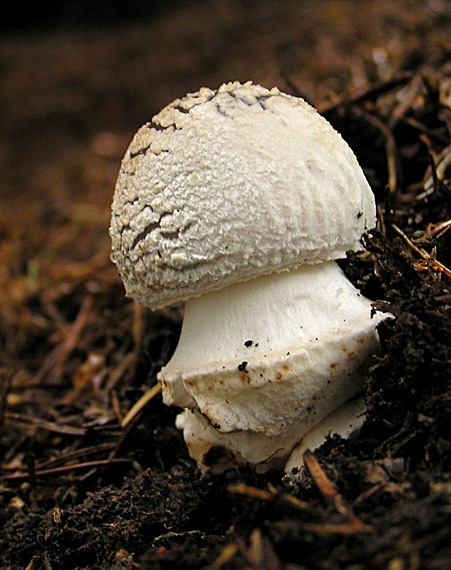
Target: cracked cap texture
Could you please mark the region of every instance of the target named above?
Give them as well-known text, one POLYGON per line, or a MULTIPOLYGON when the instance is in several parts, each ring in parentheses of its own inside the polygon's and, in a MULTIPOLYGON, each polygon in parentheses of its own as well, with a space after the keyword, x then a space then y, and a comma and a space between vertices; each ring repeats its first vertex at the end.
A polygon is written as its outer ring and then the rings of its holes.
POLYGON ((311 263, 343 258, 348 250, 359 251, 361 234, 375 225, 375 205, 373 193, 352 151, 344 140, 315 109, 299 98, 252 84, 229 83, 214 91, 204 88, 170 104, 137 132, 123 159, 114 194, 110 230, 112 242, 112 259, 117 266, 128 295, 142 305, 157 309, 233 283, 311 263))

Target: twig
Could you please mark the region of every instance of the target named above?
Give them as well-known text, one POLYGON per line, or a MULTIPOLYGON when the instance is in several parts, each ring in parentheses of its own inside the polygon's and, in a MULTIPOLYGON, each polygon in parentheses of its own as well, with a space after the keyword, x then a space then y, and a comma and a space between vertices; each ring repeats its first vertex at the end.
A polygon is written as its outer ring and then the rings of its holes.
POLYGON ((160 383, 157 383, 140 398, 125 415, 121 422, 121 426, 122 430, 120 438, 115 447, 110 453, 109 458, 112 459, 117 455, 130 434, 133 430, 135 425, 146 406, 153 398, 161 392, 161 387, 160 383))
POLYGON ((28 477, 33 494, 37 488, 36 481, 36 459, 34 453, 30 452, 26 452, 26 464, 28 477))
POLYGON ((57 345, 46 359, 36 375, 36 381, 40 382, 53 370, 55 376, 63 366, 69 355, 75 347, 79 338, 81 331, 86 323, 93 304, 93 300, 92 297, 86 297, 76 318, 67 334, 66 339, 57 345))
POLYGON ((409 110, 414 106, 414 102, 425 88, 425 79, 421 74, 417 74, 412 79, 407 87, 407 93, 403 89, 403 95, 401 99, 392 111, 388 124, 390 129, 394 129, 401 119, 402 120, 409 110))
POLYGON ((430 129, 425 125, 418 120, 412 117, 404 117, 402 120, 403 123, 407 124, 412 127, 429 137, 434 139, 440 143, 445 144, 449 144, 449 138, 441 133, 440 131, 434 130, 436 131, 430 129))
POLYGON ((437 238, 440 237, 447 231, 451 228, 451 220, 447 220, 436 225, 430 230, 429 235, 436 235, 437 238))
POLYGON ((386 158, 388 177, 388 185, 391 194, 395 194, 397 192, 398 182, 398 170, 397 166, 398 162, 397 155, 398 155, 396 142, 392 132, 389 127, 378 118, 359 107, 354 106, 351 108, 354 115, 364 119, 382 133, 385 139, 386 158))
POLYGON ((353 501, 354 506, 365 502, 367 499, 371 497, 385 487, 386 483, 378 483, 357 497, 354 502, 353 501))
POLYGON ((310 450, 306 450, 303 456, 304 462, 313 479, 321 494, 328 504, 333 505, 338 512, 346 517, 354 530, 363 530, 367 532, 372 528, 364 524, 353 512, 351 508, 337 492, 330 481, 314 455, 310 450))
MULTIPOLYGON (((112 464, 131 463, 132 459, 121 458, 116 459, 109 459, 82 463, 63 466, 52 469, 41 470, 37 470, 33 473, 35 477, 40 477, 56 475, 72 471, 108 466, 112 464)), ((29 479, 29 473, 19 473, 17 474, 5 475, 0 477, 0 481, 19 481, 29 479)))
POLYGON ((239 484, 229 486, 228 489, 229 492, 235 494, 245 495, 252 498, 256 498, 264 501, 274 499, 274 493, 262 490, 254 487, 239 483, 239 484))
POLYGON ((30 562, 25 569, 26 570, 33 570, 35 567, 35 563, 39 560, 39 556, 35 555, 34 555, 31 560, 30 562))
POLYGON ((40 428, 55 433, 59 433, 68 435, 81 436, 86 435, 86 429, 74 426, 64 425, 34 417, 30 417, 12 413, 6 413, 4 417, 7 424, 18 424, 28 428, 40 428))
POLYGON ((161 384, 157 383, 140 398, 132 407, 123 418, 121 423, 121 427, 124 428, 131 422, 133 418, 139 414, 151 400, 161 392, 161 384))
POLYGON ((355 534, 357 529, 360 532, 366 532, 370 533, 373 531, 372 527, 366 525, 362 525, 356 529, 356 524, 329 524, 307 523, 303 523, 302 528, 319 534, 330 534, 334 533, 341 534, 355 534))
POLYGON ((54 468, 59 465, 64 464, 68 465, 71 462, 81 457, 85 457, 94 454, 99 454, 104 451, 109 451, 115 447, 116 443, 105 443, 99 445, 82 448, 74 451, 62 454, 45 462, 41 463, 36 466, 36 469, 41 470, 45 469, 54 468))
POLYGON ((412 250, 416 252, 428 265, 432 270, 445 275, 449 278, 451 278, 451 270, 450 270, 440 262, 435 259, 434 255, 430 255, 423 249, 415 245, 397 225, 392 224, 393 229, 396 231, 412 250))
POLYGON ((322 114, 327 114, 339 107, 347 107, 365 100, 377 98, 379 95, 406 83, 412 79, 412 74, 409 72, 399 74, 396 78, 372 83, 352 92, 346 91, 337 99, 331 103, 328 103, 324 105, 318 105, 319 112, 322 114))
POLYGON ((208 570, 218 570, 224 566, 228 562, 236 555, 238 551, 238 547, 234 542, 225 546, 221 551, 219 555, 213 562, 210 566, 207 567, 208 570))
POLYGON ((127 354, 121 359, 120 363, 109 377, 106 388, 111 391, 116 385, 120 378, 124 377, 123 388, 129 385, 130 381, 134 376, 138 362, 138 357, 141 349, 144 327, 144 310, 142 306, 135 304, 133 314, 132 334, 133 340, 133 348, 131 352, 127 354))
POLYGON ((134 363, 136 358, 135 352, 132 351, 127 354, 125 354, 120 358, 119 363, 112 371, 106 384, 106 390, 109 391, 113 390, 120 379, 126 372, 134 367, 134 363))
POLYGON ((2 368, 0 371, 0 438, 2 433, 4 422, 5 414, 7 406, 7 397, 11 387, 13 373, 2 368))
POLYGON ((235 494, 245 495, 249 497, 265 501, 272 500, 276 497, 300 510, 304 510, 309 508, 309 504, 300 500, 293 496, 285 493, 281 494, 278 494, 276 488, 270 487, 268 492, 254 487, 243 484, 236 484, 228 487, 228 491, 235 494))

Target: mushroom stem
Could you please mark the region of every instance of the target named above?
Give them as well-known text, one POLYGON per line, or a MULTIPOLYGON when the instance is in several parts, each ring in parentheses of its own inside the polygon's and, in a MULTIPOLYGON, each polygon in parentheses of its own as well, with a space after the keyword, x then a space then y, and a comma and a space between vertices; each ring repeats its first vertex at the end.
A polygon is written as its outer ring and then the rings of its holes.
POLYGON ((369 357, 378 351, 379 343, 375 327, 382 317, 372 314, 371 303, 356 290, 335 262, 310 265, 236 284, 187 301, 180 340, 172 358, 159 374, 165 403, 193 410, 195 414, 189 422, 184 422, 185 436, 192 455, 201 465, 208 446, 196 446, 196 430, 203 441, 209 429, 215 430, 210 447, 222 446, 230 451, 238 463, 248 462, 255 465, 274 455, 279 466, 303 436, 341 405, 360 393, 369 357))

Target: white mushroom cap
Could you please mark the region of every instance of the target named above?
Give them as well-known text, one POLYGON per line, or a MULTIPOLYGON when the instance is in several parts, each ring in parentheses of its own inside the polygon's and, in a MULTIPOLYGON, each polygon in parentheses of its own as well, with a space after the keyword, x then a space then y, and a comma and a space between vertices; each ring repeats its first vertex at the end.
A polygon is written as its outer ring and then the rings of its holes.
POLYGON ((112 257, 123 279, 127 294, 143 305, 156 309, 241 281, 303 265, 341 258, 350 250, 359 250, 361 233, 375 225, 375 206, 373 194, 353 153, 341 136, 305 101, 282 93, 276 88, 270 90, 253 84, 230 83, 220 87, 217 92, 205 88, 169 105, 138 131, 124 158, 114 194, 110 232, 112 240, 112 257))

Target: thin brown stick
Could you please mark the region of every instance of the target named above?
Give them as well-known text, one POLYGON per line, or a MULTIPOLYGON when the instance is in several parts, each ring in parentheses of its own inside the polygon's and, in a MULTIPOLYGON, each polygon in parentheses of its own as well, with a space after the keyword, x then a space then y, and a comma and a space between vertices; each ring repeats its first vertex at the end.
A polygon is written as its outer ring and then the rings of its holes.
POLYGON ((369 498, 371 497, 385 487, 385 483, 378 483, 357 497, 358 498, 353 501, 353 506, 363 503, 369 498))
POLYGON ((351 92, 347 90, 331 103, 321 104, 317 106, 320 113, 325 114, 329 113, 340 107, 348 107, 365 100, 373 100, 382 93, 400 86, 406 83, 412 79, 412 72, 400 73, 396 78, 371 83, 351 92))
POLYGON ((451 220, 447 220, 436 225, 430 230, 429 234, 432 235, 439 237, 442 235, 451 228, 451 220))
POLYGON ((12 381, 12 372, 5 369, 0 369, 0 438, 2 433, 4 422, 7 405, 7 397, 11 387, 12 381))
POLYGON ((66 338, 53 349, 42 365, 35 378, 38 383, 40 382, 51 372, 57 375, 62 368, 70 353, 74 350, 82 330, 86 323, 93 305, 93 299, 90 297, 86 297, 78 314, 67 334, 66 338))
POLYGON ((265 501, 272 500, 276 497, 296 508, 302 510, 309 508, 309 504, 300 500, 293 496, 285 493, 281 494, 278 494, 276 489, 271 486, 269 487, 269 491, 262 490, 254 487, 243 484, 236 484, 228 487, 228 491, 235 494, 238 494, 265 501))
POLYGON ((207 570, 219 570, 236 555, 238 551, 238 547, 236 543, 232 543, 225 546, 221 551, 218 557, 213 561, 211 565, 207 567, 207 570))
POLYGON ((366 526, 353 512, 351 508, 337 492, 314 455, 310 450, 306 450, 303 456, 304 462, 321 494, 328 504, 333 505, 339 513, 345 516, 348 520, 350 524, 354 529, 361 528, 366 526))
POLYGON ((34 555, 31 560, 30 562, 25 569, 26 570, 32 570, 35 568, 35 564, 39 559, 40 558, 36 555, 34 555))
POLYGON ((50 432, 78 436, 86 435, 86 429, 79 427, 61 424, 41 419, 42 418, 31 417, 13 413, 6 413, 4 418, 7 425, 18 425, 27 428, 39 428, 44 429, 50 432))
POLYGON ((62 454, 45 462, 38 464, 35 469, 40 470, 54 468, 62 464, 68 465, 75 460, 81 457, 86 457, 93 454, 99 454, 105 451, 109 451, 114 448, 116 444, 112 442, 113 443, 106 443, 83 448, 77 450, 62 454))
POLYGON ((388 176, 388 185, 391 194, 396 194, 398 185, 398 167, 397 169, 398 158, 397 147, 395 139, 391 130, 383 121, 359 107, 353 106, 352 111, 355 116, 362 118, 365 120, 381 132, 385 140, 386 156, 386 160, 388 176))
MULTIPOLYGON (((132 459, 121 458, 116 459, 109 459, 82 463, 63 466, 52 469, 40 470, 36 470, 34 474, 35 477, 42 477, 56 475, 73 471, 108 466, 112 464, 131 463, 132 459)), ((29 473, 16 473, 18 474, 5 475, 0 477, 0 481, 19 481, 29 479, 29 473)))
POLYGON ((122 420, 121 427, 124 428, 140 413, 151 400, 161 392, 161 384, 157 383, 140 398, 132 407, 127 413, 122 420))
POLYGON ((254 498, 265 501, 270 500, 274 498, 274 494, 270 492, 250 486, 243 484, 239 483, 239 484, 229 486, 228 489, 229 492, 235 494, 245 495, 249 497, 254 498))
POLYGON ((362 525, 358 527, 354 524, 329 524, 307 523, 303 523, 302 526, 303 529, 320 534, 333 534, 333 533, 346 535, 351 534, 355 534, 357 529, 360 534, 361 532, 368 533, 373 532, 373 528, 367 525, 362 525))
POLYGON ((451 278, 451 271, 444 265, 440 262, 435 259, 433 255, 428 254, 423 248, 420 248, 414 244, 402 230, 396 225, 392 224, 393 229, 395 230, 411 249, 417 253, 424 260, 428 263, 433 271, 436 271, 445 275, 449 278, 451 278))

